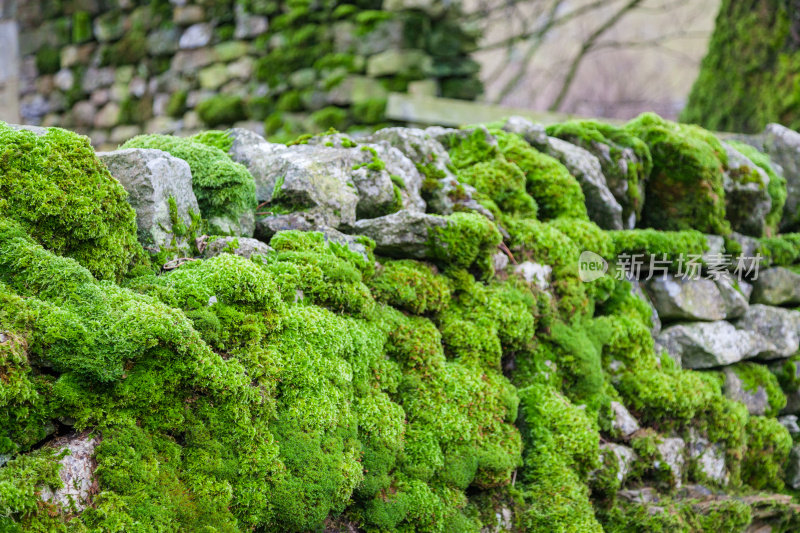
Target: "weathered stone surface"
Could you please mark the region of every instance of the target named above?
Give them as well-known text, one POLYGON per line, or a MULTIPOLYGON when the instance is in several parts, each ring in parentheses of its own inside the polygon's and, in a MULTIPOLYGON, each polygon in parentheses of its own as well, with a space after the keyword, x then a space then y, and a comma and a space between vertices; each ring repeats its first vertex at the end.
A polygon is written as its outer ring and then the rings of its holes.
POLYGON ((628 477, 637 458, 636 453, 629 447, 614 443, 603 443, 600 445, 601 463, 605 454, 612 454, 616 460, 617 464, 617 472, 616 476, 618 481, 622 484, 628 477))
POLYGON ((730 399, 741 402, 747 407, 748 411, 751 415, 763 416, 769 410, 769 400, 765 386, 758 384, 755 390, 751 390, 738 375, 734 368, 729 367, 723 369, 724 383, 723 390, 725 395, 730 399))
POLYGON ((264 138, 249 130, 238 128, 229 129, 229 134, 233 141, 232 146, 228 153, 233 160, 244 165, 255 179, 256 187, 256 195, 260 203, 270 199, 274 188, 274 181, 270 171, 271 157, 278 153, 286 150, 286 146, 282 144, 269 143, 264 138))
POLYGON ((368 249, 361 241, 362 239, 358 236, 345 234, 333 228, 325 226, 317 229, 323 234, 326 242, 332 242, 349 247, 350 251, 360 254, 365 260, 370 260, 370 255, 368 249))
POLYGON ((503 127, 505 131, 519 135, 525 139, 530 145, 545 145, 549 141, 544 126, 540 124, 536 124, 523 117, 517 116, 513 116, 508 118, 503 127))
POLYGON ((712 443, 695 429, 691 427, 687 444, 689 452, 689 457, 699 471, 707 480, 725 486, 728 482, 728 474, 725 462, 725 451, 724 446, 720 443, 712 443))
POLYGON ((768 340, 753 332, 737 329, 727 321, 716 321, 714 322, 700 322, 675 325, 664 329, 657 337, 658 343, 678 362, 685 368, 694 369, 710 368, 729 365, 745 359, 749 359, 774 348, 768 340))
POLYGON ((396 176, 402 182, 398 185, 403 208, 413 212, 425 212, 426 205, 421 196, 423 177, 412 160, 407 157, 402 152, 385 141, 365 145, 375 150, 379 158, 384 162, 386 173, 390 176, 396 176))
POLYGON ((552 267, 548 265, 544 265, 529 261, 525 261, 515 266, 514 272, 525 280, 528 284, 534 284, 541 290, 546 290, 550 284, 550 279, 552 271, 552 267))
POLYGON ((309 231, 318 229, 300 213, 289 213, 291 214, 276 215, 256 218, 254 236, 258 239, 267 242, 271 239, 274 234, 280 231, 292 230, 309 231))
POLYGON ((732 230, 748 235, 759 237, 763 236, 766 230, 765 216, 770 212, 772 202, 767 190, 769 178, 765 171, 758 167, 748 158, 726 143, 722 143, 728 158, 727 170, 724 175, 723 184, 725 192, 726 210, 726 217, 731 223, 732 230))
POLYGON ((212 217, 207 220, 209 229, 212 234, 219 235, 237 236, 246 237, 252 237, 255 229, 255 215, 251 212, 245 212, 240 215, 238 219, 230 217, 212 217))
POLYGON ((675 487, 681 486, 685 461, 684 452, 685 454, 686 445, 683 439, 675 437, 665 438, 656 446, 661 457, 661 460, 656 460, 653 466, 660 469, 663 462, 669 469, 675 487))
POLYGON ((351 233, 366 236, 376 241, 376 252, 385 255, 396 257, 407 257, 421 259, 426 257, 428 253, 429 229, 447 226, 447 221, 443 218, 422 213, 416 213, 406 210, 402 210, 392 214, 376 218, 359 220, 352 225, 351 233))
POLYGON ((579 182, 586 198, 586 206, 590 219, 603 229, 613 230, 623 228, 622 217, 622 208, 608 187, 598 159, 588 151, 560 139, 548 137, 548 141, 544 149, 545 153, 559 160, 579 182))
POLYGON ((57 438, 49 445, 61 451, 68 450, 69 454, 64 456, 60 461, 61 466, 59 474, 63 483, 62 487, 54 491, 47 487, 40 487, 40 495, 43 500, 58 504, 65 512, 75 511, 79 512, 89 505, 93 494, 98 491, 94 473, 96 466, 93 456, 98 441, 86 435, 74 435, 57 438))
POLYGON ((787 196, 779 229, 783 232, 795 230, 800 226, 800 133, 794 131, 778 124, 767 124, 763 136, 763 149, 770 157, 773 167, 778 166, 786 180, 787 190, 787 196))
POLYGON ((147 50, 150 55, 157 56, 171 54, 177 51, 180 32, 178 28, 174 26, 162 28, 150 32, 147 36, 147 50))
POLYGON ((746 313, 736 323, 737 328, 754 332, 766 338, 771 344, 771 348, 765 350, 759 355, 759 359, 775 359, 788 357, 796 353, 800 345, 800 312, 786 309, 759 304, 755 304, 750 306, 746 313))
POLYGON ((199 213, 197 200, 192 190, 192 178, 189 166, 185 161, 160 150, 146 149, 127 149, 97 154, 98 158, 106 165, 111 173, 122 185, 129 194, 128 201, 136 212, 136 220, 139 239, 143 245, 157 249, 170 245, 172 238, 172 223, 169 207, 169 197, 174 198, 181 222, 187 226, 191 224, 190 212, 199 213))
POLYGON ((198 23, 190 26, 184 31, 179 40, 179 48, 183 50, 200 48, 208 45, 210 42, 213 35, 213 25, 206 23, 198 23))
POLYGON ((798 416, 794 415, 786 415, 778 417, 778 421, 785 427, 792 437, 793 439, 800 436, 800 426, 798 423, 798 416))
POLYGON ((645 283, 646 290, 658 313, 659 318, 663 320, 720 320, 741 316, 746 310, 748 305, 744 296, 733 288, 729 281, 721 279, 717 282, 709 279, 692 279, 668 275, 655 277, 645 283))
POLYGON ((753 292, 751 296, 751 302, 775 306, 793 304, 800 304, 800 275, 788 269, 781 267, 774 267, 761 270, 758 274, 758 279, 753 280, 753 292))
POLYGON ((255 254, 260 254, 265 255, 274 250, 266 244, 256 239, 243 237, 219 237, 208 243, 202 254, 207 258, 213 257, 225 253, 230 253, 248 258, 255 254))
POLYGON ((785 481, 790 487, 796 490, 800 489, 800 444, 796 444, 792 447, 786 466, 785 481))
POLYGON ((623 404, 612 400, 611 404, 611 408, 613 416, 612 429, 622 437, 626 438, 635 432, 640 429, 638 422, 630 413, 623 404))
POLYGON ((749 302, 750 287, 744 290, 741 284, 738 288, 733 283, 739 283, 729 276, 725 275, 720 277, 714 281, 719 291, 725 306, 727 318, 730 319, 740 317, 745 314, 749 307, 749 302))

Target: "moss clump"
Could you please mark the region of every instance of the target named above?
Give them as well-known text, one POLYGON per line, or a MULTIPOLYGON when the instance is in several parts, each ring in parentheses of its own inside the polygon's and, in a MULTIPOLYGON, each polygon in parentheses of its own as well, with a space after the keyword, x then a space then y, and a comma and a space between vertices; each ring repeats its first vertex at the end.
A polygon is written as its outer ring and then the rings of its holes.
POLYGON ((537 209, 536 202, 526 193, 526 177, 516 165, 502 160, 495 160, 477 163, 460 171, 459 176, 464 182, 474 187, 481 193, 489 197, 496 207, 497 214, 504 213, 511 216, 536 217, 537 209))
POLYGON ((126 142, 121 148, 147 148, 160 149, 186 161, 189 165, 192 172, 193 189, 198 200, 199 207, 204 218, 221 217, 233 217, 236 221, 242 215, 251 211, 256 207, 255 186, 253 178, 244 166, 233 162, 227 154, 218 148, 188 139, 162 135, 140 135, 126 142))
POLYGON ((779 225, 780 224, 787 195, 786 184, 786 180, 773 169, 769 157, 751 146, 741 142, 733 141, 727 141, 731 146, 744 155, 765 172, 767 173, 769 180, 767 190, 771 200, 771 206, 770 211, 765 218, 768 236, 773 236, 777 234, 779 225))
POLYGON ((796 233, 790 233, 774 237, 760 239, 758 251, 764 258, 764 264, 783 266, 789 266, 795 263, 800 257, 800 234, 796 233))
POLYGON ((609 231, 608 234, 612 240, 615 255, 627 254, 628 255, 655 256, 660 259, 664 256, 675 261, 683 254, 686 259, 690 255, 702 255, 708 248, 707 240, 701 232, 692 230, 682 231, 658 231, 650 229, 638 229, 636 230, 629 230, 609 231))
POLYGON ((215 130, 209 130, 196 134, 191 137, 191 140, 197 142, 216 148, 225 152, 229 152, 233 145, 234 140, 231 136, 229 131, 215 130))
POLYGON ((721 131, 754 132, 761 131, 768 122, 779 122, 793 129, 800 127, 800 99, 795 89, 800 58, 796 44, 797 26, 794 7, 785 3, 760 0, 746 4, 729 0, 721 2, 712 37, 698 76, 690 93, 687 105, 681 115, 681 120, 700 124, 710 129, 721 131))
POLYGON ((331 128, 339 130, 344 130, 347 125, 348 117, 347 110, 333 106, 331 106, 316 111, 310 115, 311 122, 321 131, 326 131, 331 128))
POLYGON ((377 274, 369 283, 370 289, 377 299, 414 314, 420 315, 438 312, 446 307, 450 298, 450 289, 440 276, 436 275, 431 267, 422 263, 410 260, 386 261, 377 274))
POLYGON ((746 425, 747 447, 742 466, 742 480, 747 484, 755 489, 767 489, 780 490, 784 488, 783 474, 787 458, 792 446, 792 440, 787 429, 775 419, 761 416, 751 416, 746 425))
POLYGON ((766 366, 760 364, 743 362, 732 366, 731 368, 743 383, 745 391, 755 393, 759 388, 763 388, 767 394, 769 409, 764 414, 768 417, 775 417, 786 405, 786 397, 782 391, 777 378, 766 366))
POLYGON ((88 41, 92 36, 92 26, 91 17, 89 13, 85 11, 76 11, 72 18, 72 42, 78 44, 88 41))
POLYGON ((167 115, 174 118, 178 118, 182 117, 186 110, 186 105, 188 94, 186 90, 179 90, 170 95, 166 110, 167 115))
POLYGON ((428 242, 430 254, 435 260, 455 267, 468 268, 474 266, 483 272, 489 273, 493 271, 491 257, 502 238, 496 226, 482 215, 471 213, 457 213, 444 217, 447 222, 446 226, 429 229, 428 242))
POLYGON ((57 48, 47 45, 43 46, 37 51, 35 61, 37 70, 39 75, 53 74, 59 71, 60 67, 60 52, 57 48))
POLYGON ((526 176, 526 191, 533 197, 537 204, 539 217, 545 220, 561 217, 588 220, 584 195, 579 183, 559 161, 552 157, 537 151, 518 135, 501 132, 494 132, 497 137, 499 147, 506 160, 517 165, 526 176))
POLYGON ((213 128, 222 125, 232 125, 236 122, 244 120, 247 116, 244 100, 241 96, 218 94, 199 103, 196 108, 197 113, 203 122, 208 126, 213 128))
POLYGON ((724 235, 730 233, 730 226, 725 217, 725 197, 723 187, 723 170, 727 161, 726 154, 719 141, 708 132, 697 127, 676 124, 665 120, 652 113, 646 113, 626 124, 625 129, 646 142, 653 157, 653 168, 645 191, 646 207, 642 219, 643 225, 662 230, 679 230, 696 229, 703 232, 724 235))
POLYGON ((132 262, 142 257, 142 250, 136 239, 135 213, 126 201, 127 193, 95 155, 87 138, 54 127, 41 136, 25 130, 17 131, 0 122, 0 186, 0 217, 17 221, 31 237, 55 253, 76 259, 100 279, 119 279, 128 269, 132 262))
POLYGON ((598 157, 604 174, 613 193, 623 208, 623 219, 628 220, 632 215, 638 220, 644 205, 644 186, 652 168, 652 158, 648 146, 640 139, 622 128, 595 121, 582 120, 584 121, 570 121, 548 127, 546 131, 548 135, 560 138, 588 150, 598 157))

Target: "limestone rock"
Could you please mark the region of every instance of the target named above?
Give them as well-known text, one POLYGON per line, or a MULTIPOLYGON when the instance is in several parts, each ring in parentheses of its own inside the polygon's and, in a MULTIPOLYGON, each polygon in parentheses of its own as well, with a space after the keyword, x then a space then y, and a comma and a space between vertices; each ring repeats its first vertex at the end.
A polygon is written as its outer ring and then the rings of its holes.
POLYGON ((586 198, 586 206, 590 219, 603 229, 616 230, 623 228, 622 217, 622 207, 614 197, 607 184, 598 159, 586 150, 557 138, 549 137, 544 152, 559 160, 579 182, 586 198))
POLYGON ((295 230, 304 231, 310 231, 318 229, 304 217, 302 213, 289 213, 278 215, 268 216, 256 219, 254 235, 257 239, 267 242, 279 231, 295 230))
POLYGON ((530 145, 544 145, 548 143, 548 138, 544 126, 540 124, 536 124, 520 116, 512 116, 507 119, 503 127, 505 131, 519 135, 525 139, 530 145))
POLYGON ((392 214, 376 218, 359 220, 352 225, 351 233, 366 236, 377 242, 375 251, 383 255, 421 259, 427 256, 429 249, 429 229, 446 226, 448 222, 444 218, 422 213, 416 213, 406 210, 402 210, 392 214))
POLYGON ((766 230, 765 216, 770 212, 772 202, 767 190, 769 178, 765 171, 756 165, 752 161, 729 145, 722 143, 727 154, 728 164, 723 180, 723 186, 725 190, 726 212, 726 217, 731 223, 732 230, 748 235, 759 237, 763 236, 766 230))
POLYGON ((268 20, 266 16, 254 15, 246 12, 242 5, 237 4, 235 11, 235 26, 234 37, 237 39, 247 39, 256 37, 267 31, 268 27, 268 20))
POLYGON ((668 467, 675 487, 680 487, 682 479, 685 462, 684 456, 686 445, 683 439, 675 437, 665 438, 656 446, 661 457, 661 460, 656 460, 653 466, 661 469, 662 463, 668 467))
POLYGON ((212 217, 207 220, 210 232, 215 235, 222 235, 248 237, 252 237, 255 229, 255 217, 254 213, 248 211, 240 215, 238 219, 230 217, 212 217))
POLYGON ((64 456, 60 461, 61 466, 59 474, 63 483, 62 487, 53 491, 48 487, 40 487, 40 495, 43 500, 55 503, 68 512, 73 510, 79 512, 89 505, 92 496, 97 490, 97 483, 93 476, 96 465, 93 457, 97 440, 86 435, 74 435, 57 438, 49 445, 60 450, 69 450, 69 454, 64 456))
POLYGON ((612 428, 614 432, 619 434, 623 439, 628 437, 640 429, 638 422, 630 413, 623 404, 612 400, 611 407, 613 415, 612 428))
POLYGON ((213 25, 206 23, 198 23, 190 26, 184 31, 179 40, 179 48, 183 50, 201 48, 209 44, 213 35, 213 25))
POLYGON ((239 128, 233 128, 228 131, 233 142, 232 146, 228 153, 232 160, 245 166, 254 178, 256 185, 256 195, 259 202, 270 200, 274 185, 274 179, 271 175, 271 168, 270 164, 272 156, 287 149, 286 145, 270 143, 254 132, 239 128))
POLYGON ((257 254, 265 255, 274 250, 266 244, 256 239, 243 237, 221 237, 212 241, 208 244, 203 252, 204 257, 208 258, 216 256, 226 252, 241 256, 249 259, 252 255, 257 254))
POLYGON ((763 136, 763 148, 775 166, 779 166, 786 181, 787 189, 787 196, 779 229, 783 232, 795 230, 800 227, 800 133, 794 131, 778 124, 773 123, 766 126, 763 136))
POLYGON ((769 408, 769 399, 765 387, 759 384, 755 390, 750 390, 739 376, 734 368, 728 367, 723 369, 724 383, 723 390, 726 397, 733 400, 743 403, 747 408, 749 413, 752 415, 764 416, 769 408))
POLYGON ((800 312, 786 309, 758 304, 750 305, 748 310, 736 324, 737 328, 754 332, 767 339, 771 344, 771 349, 764 350, 759 356, 760 359, 774 359, 788 357, 796 353, 800 345, 800 312))
POLYGON ((753 280, 753 292, 751 296, 751 302, 775 306, 779 305, 794 304, 792 305, 800 304, 800 275, 788 269, 781 267, 774 267, 762 270, 758 274, 758 279, 753 280))
POLYGON ((689 434, 689 438, 687 444, 690 460, 695 464, 697 469, 709 480, 723 486, 727 484, 729 479, 725 461, 725 451, 724 446, 720 443, 712 443, 695 429, 691 428, 689 434))
POLYGON ((170 197, 174 198, 180 220, 184 225, 189 226, 192 222, 189 212, 200 213, 198 203, 192 189, 192 178, 189 165, 185 161, 160 150, 148 149, 127 149, 97 154, 98 158, 107 166, 110 172, 122 185, 128 193, 128 201, 136 212, 136 220, 139 239, 145 247, 158 249, 170 245, 173 236, 169 202, 170 197))
POLYGON ((636 453, 629 447, 614 443, 601 443, 600 448, 601 458, 610 453, 615 457, 617 464, 617 472, 616 476, 618 481, 622 484, 628 477, 637 458, 636 453))
POLYGON ((657 341, 669 354, 677 362, 681 363, 684 368, 699 369, 730 365, 739 361, 755 357, 765 351, 774 350, 774 346, 768 340, 757 334, 746 330, 739 330, 727 321, 716 321, 712 322, 700 322, 675 325, 664 329, 657 337, 657 341))
POLYGON ((515 266, 514 271, 517 275, 521 276, 528 284, 534 284, 541 290, 546 290, 550 284, 550 278, 552 271, 552 267, 548 265, 544 265, 529 261, 525 261, 515 266))
POLYGON ((647 281, 645 285, 648 294, 658 313, 659 318, 663 320, 721 320, 740 316, 747 310, 747 302, 743 295, 734 289, 728 280, 693 279, 676 277, 670 274, 665 276, 659 276, 647 281))

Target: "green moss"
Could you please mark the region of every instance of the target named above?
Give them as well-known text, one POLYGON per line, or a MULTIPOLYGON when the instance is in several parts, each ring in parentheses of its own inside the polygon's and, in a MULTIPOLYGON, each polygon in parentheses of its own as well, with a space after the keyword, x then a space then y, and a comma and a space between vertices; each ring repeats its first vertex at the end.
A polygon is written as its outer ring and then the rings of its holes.
POLYGON ((41 75, 53 74, 59 71, 61 62, 59 49, 48 45, 43 45, 36 53, 35 61, 38 74, 41 75))
MULTIPOLYGON (((495 160, 480 162, 460 170, 459 175, 462 181, 474 187, 481 193, 489 197, 496 206, 505 214, 536 218, 537 208, 536 203, 526 192, 526 180, 525 176, 516 165, 495 158, 495 160)), ((501 214, 497 212, 496 216, 501 214)))
POLYGON ((700 256, 709 248, 705 237, 701 232, 692 230, 682 231, 658 231, 650 229, 631 230, 609 231, 608 233, 613 243, 614 252, 617 256, 624 254, 628 255, 654 256, 660 259, 664 256, 674 261, 678 260, 682 253, 685 259, 690 255, 700 256))
POLYGON ((229 131, 217 130, 209 130, 193 135, 190 139, 193 141, 222 150, 224 152, 229 152, 233 145, 234 140, 231 136, 229 131))
POLYGON ((135 213, 126 201, 127 193, 96 157, 87 138, 59 129, 50 129, 43 137, 25 130, 15 131, 0 122, 0 171, 5 177, 0 183, 0 211, 4 217, 17 221, 32 238, 58 254, 74 258, 100 279, 118 279, 126 272, 133 261, 141 259, 142 251, 136 239, 135 213))
POLYGON ((166 109, 166 113, 171 117, 178 118, 182 117, 186 110, 186 103, 188 95, 187 91, 183 90, 179 90, 171 94, 166 109))
POLYGON ((744 362, 732 366, 731 368, 742 381, 744 386, 744 390, 749 392, 754 393, 760 388, 764 389, 767 395, 769 408, 765 415, 769 417, 775 417, 782 408, 786 406, 786 397, 782 391, 777 378, 766 366, 760 364, 744 362))
POLYGON ((697 127, 676 124, 665 120, 652 113, 646 113, 626 124, 625 129, 648 144, 653 160, 653 168, 645 190, 646 206, 642 219, 643 225, 662 230, 680 230, 695 229, 703 232, 724 235, 730 233, 730 227, 725 218, 725 205, 723 185, 723 168, 727 162, 726 154, 719 141, 708 132, 697 127))
POLYGON ((241 96, 218 94, 199 103, 196 108, 197 113, 203 122, 211 128, 221 125, 232 125, 236 122, 244 120, 247 116, 244 100, 241 96))
POLYGON ((771 200, 771 206, 770 211, 765 218, 767 229, 767 235, 772 236, 776 235, 778 231, 778 226, 781 220, 787 195, 786 184, 786 180, 773 169, 769 157, 751 146, 741 142, 731 140, 727 142, 738 151, 744 155, 765 172, 768 174, 769 182, 767 189, 771 200))
POLYGON ((147 45, 147 36, 143 31, 134 29, 126 33, 120 40, 113 44, 103 47, 100 60, 103 66, 120 66, 138 63, 147 57, 148 52, 147 45))
POLYGON ((72 39, 73 43, 82 43, 91 39, 92 35, 92 26, 91 17, 89 13, 85 11, 78 11, 73 14, 72 21, 72 39))
POLYGON ((769 238, 759 239, 759 247, 758 251, 764 258, 763 264, 768 265, 785 266, 789 266, 795 263, 800 257, 800 233, 791 233, 769 238))
POLYGON ((193 187, 203 218, 209 218, 217 216, 238 218, 256 207, 255 188, 253 178, 244 166, 234 162, 221 149, 188 139, 161 135, 142 135, 127 141, 121 148, 151 148, 163 150, 174 156, 185 160, 191 168, 193 187))
POLYGON ((353 105, 352 114, 358 124, 367 124, 371 125, 378 124, 384 121, 386 117, 385 113, 387 102, 386 98, 372 98, 357 102, 353 105))
POLYGON ((347 110, 333 106, 330 106, 316 111, 310 115, 310 119, 316 127, 323 131, 333 128, 339 130, 344 130, 347 124, 348 116, 347 110))
POLYGON ((792 443, 788 430, 775 419, 759 416, 751 416, 746 425, 747 440, 747 447, 742 466, 742 478, 743 482, 755 489, 767 489, 780 490, 784 488, 783 471, 792 443))
POLYGON ((429 229, 428 244, 431 256, 436 260, 456 267, 467 268, 474 266, 483 272, 490 273, 494 270, 490 259, 501 240, 501 235, 493 223, 481 215, 470 213, 457 213, 443 218, 448 222, 446 226, 429 229))
POLYGON ((450 289, 440 276, 436 275, 430 266, 413 260, 386 261, 369 285, 371 290, 376 299, 412 313, 420 315, 440 311, 446 307, 450 298, 450 289))

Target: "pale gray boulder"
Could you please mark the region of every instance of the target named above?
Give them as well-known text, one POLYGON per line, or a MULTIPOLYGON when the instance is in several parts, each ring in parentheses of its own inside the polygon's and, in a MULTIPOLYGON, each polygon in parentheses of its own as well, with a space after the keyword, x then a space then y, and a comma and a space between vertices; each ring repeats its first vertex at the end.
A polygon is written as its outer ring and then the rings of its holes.
POLYGON ((42 500, 57 504, 65 513, 80 512, 91 504, 91 497, 96 484, 94 473, 96 466, 94 454, 98 442, 96 438, 91 438, 86 434, 60 437, 48 444, 60 452, 69 451, 59 462, 60 466, 59 475, 63 484, 61 488, 54 490, 47 486, 39 487, 39 493, 42 500))
POLYGON ((728 163, 723 179, 723 186, 725 191, 726 211, 726 217, 730 222, 734 231, 757 237, 763 236, 767 228, 765 218, 772 208, 772 201, 768 192, 769 178, 765 171, 756 165, 748 158, 726 143, 722 143, 727 155, 728 163))
POLYGON ((601 464, 603 464, 606 454, 611 454, 616 463, 617 469, 616 478, 619 483, 623 484, 633 469, 634 464, 637 460, 637 456, 634 450, 630 447, 614 443, 600 443, 600 454, 601 464))
POLYGON ((747 311, 736 323, 737 328, 754 332, 767 339, 771 345, 770 349, 766 349, 759 355, 759 359, 776 359, 789 357, 798 351, 800 347, 800 312, 793 310, 759 304, 752 304, 747 311))
POLYGON ((740 402, 746 406, 750 415, 764 416, 769 409, 769 398, 765 386, 761 384, 756 385, 755 389, 744 382, 737 372, 735 364, 734 366, 724 368, 722 372, 724 379, 723 391, 726 397, 732 400, 740 402))
POLYGON ((429 256, 429 231, 435 228, 442 228, 448 225, 447 219, 438 216, 421 213, 416 213, 406 210, 402 210, 392 214, 375 218, 358 220, 347 230, 352 234, 363 235, 372 239, 376 242, 376 252, 387 256, 412 258, 421 259, 429 256))
POLYGON ((660 458, 655 461, 653 465, 656 469, 661 469, 666 466, 672 478, 673 484, 676 488, 681 486, 685 464, 685 458, 686 444, 683 439, 677 437, 663 438, 656 446, 659 453, 660 458))
POLYGON ((640 429, 639 423, 622 404, 616 401, 611 401, 611 408, 613 417, 612 424, 612 430, 622 438, 627 438, 640 429))
POLYGON ((800 133, 778 124, 773 123, 767 125, 762 136, 764 152, 768 154, 775 170, 781 173, 786 180, 787 196, 779 229, 784 232, 800 229, 800 133))
POLYGON ((715 321, 713 322, 698 322, 674 325, 664 329, 657 337, 657 343, 677 362, 685 368, 700 369, 731 365, 739 361, 754 358, 762 353, 775 349, 771 342, 759 335, 750 331, 738 329, 727 321, 715 321))
POLYGON ((713 443, 704 435, 699 432, 694 428, 690 428, 688 438, 686 443, 689 454, 689 460, 695 467, 706 479, 718 485, 723 486, 728 483, 729 477, 725 460, 726 455, 724 444, 717 442, 713 443))
POLYGON ((741 316, 747 310, 748 304, 744 296, 734 288, 728 280, 694 279, 678 277, 668 274, 650 279, 645 284, 646 291, 658 313, 659 318, 663 320, 701 320, 712 321, 741 316))
POLYGON ((750 299, 752 303, 759 303, 773 306, 786 305, 793 305, 800 304, 800 275, 786 268, 780 267, 774 267, 760 270, 758 274, 758 278, 752 281, 753 285, 753 291, 750 299))
POLYGON ((134 148, 96 154, 128 193, 128 201, 136 212, 137 233, 140 241, 146 248, 156 252, 165 247, 170 247, 174 234, 172 217, 170 211, 170 197, 174 200, 180 222, 187 227, 191 226, 192 222, 190 213, 199 214, 199 206, 192 188, 192 175, 188 163, 161 150, 134 148))
POLYGON ((249 130, 241 128, 233 128, 227 131, 233 142, 228 154, 232 160, 245 166, 254 178, 256 189, 256 196, 259 202, 270 200, 275 184, 271 169, 271 159, 275 154, 288 150, 285 145, 268 142, 261 136, 249 130))

